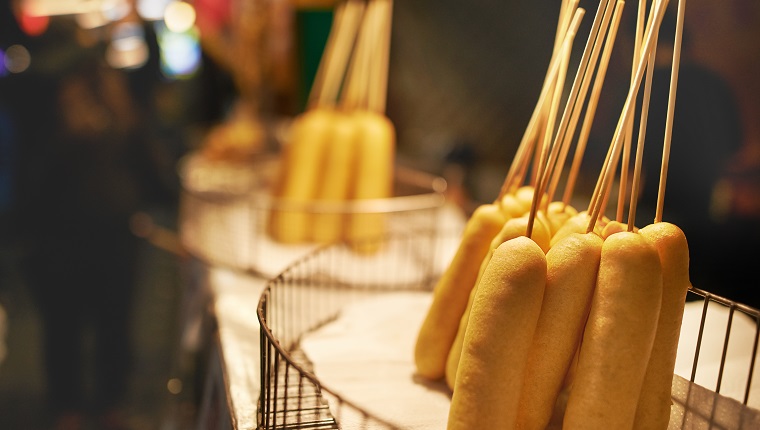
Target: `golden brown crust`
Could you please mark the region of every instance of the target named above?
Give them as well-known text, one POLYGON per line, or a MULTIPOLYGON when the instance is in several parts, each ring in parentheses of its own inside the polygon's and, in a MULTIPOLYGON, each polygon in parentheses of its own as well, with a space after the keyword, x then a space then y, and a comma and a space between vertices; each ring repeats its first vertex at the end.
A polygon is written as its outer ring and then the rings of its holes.
POLYGON ((433 300, 419 331, 415 346, 414 357, 417 373, 422 377, 433 380, 443 378, 447 358, 458 329, 460 319, 466 308, 470 293, 474 286, 479 272, 480 263, 489 251, 491 240, 501 229, 506 219, 496 204, 480 205, 468 221, 460 244, 451 262, 435 287, 433 294, 433 300))
POLYGON ((567 236, 553 247, 547 254, 547 281, 540 315, 531 347, 523 385, 516 428, 543 430, 548 425, 567 372, 577 350, 582 332, 587 318, 592 296, 596 283, 603 241, 600 237, 593 233, 579 234, 575 233, 567 236))
POLYGON ((464 340, 461 358, 450 409, 448 424, 448 430, 463 429, 512 428, 516 417, 520 391, 529 348, 539 315, 546 281, 546 259, 542 250, 531 239, 519 237, 501 244, 497 249, 484 273, 473 302, 470 320, 464 340))
POLYGON ((689 274, 689 252, 686 237, 679 227, 669 223, 659 222, 643 227, 639 233, 649 241, 658 252, 663 269, 663 283, 662 302, 654 344, 641 392, 633 429, 649 430, 667 429, 669 423, 671 410, 671 387, 686 297, 690 285, 689 274))
POLYGON ((662 270, 658 253, 641 234, 629 232, 622 232, 609 236, 603 244, 597 283, 579 354, 577 367, 564 418, 563 429, 632 429, 638 399, 655 336, 660 307, 662 290, 662 270))

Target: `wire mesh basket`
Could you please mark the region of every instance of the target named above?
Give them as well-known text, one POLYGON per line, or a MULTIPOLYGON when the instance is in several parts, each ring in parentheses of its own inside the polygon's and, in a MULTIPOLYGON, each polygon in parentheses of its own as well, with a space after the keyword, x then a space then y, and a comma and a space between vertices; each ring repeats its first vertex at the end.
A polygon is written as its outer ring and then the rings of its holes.
POLYGON ((296 202, 272 197, 272 189, 279 167, 279 158, 273 154, 260 156, 255 162, 237 164, 213 162, 197 154, 190 154, 180 162, 179 170, 182 186, 180 205, 180 239, 185 249, 199 258, 212 264, 240 269, 269 278, 281 272, 287 264, 312 252, 323 244, 315 242, 284 243, 273 239, 268 230, 271 217, 295 213, 331 216, 368 216, 381 217, 383 235, 426 228, 439 222, 440 209, 444 206, 446 182, 439 177, 401 166, 395 167, 393 197, 339 202, 296 202))
MULTIPOLYGON (((268 282, 259 302, 258 313, 260 324, 261 391, 259 403, 259 429, 387 429, 414 428, 376 413, 383 405, 371 408, 329 385, 313 366, 313 359, 304 350, 303 343, 315 332, 334 323, 347 308, 362 301, 373 300, 401 291, 425 293, 431 291, 440 272, 428 271, 433 265, 425 265, 424 258, 441 259, 441 255, 421 255, 414 250, 415 237, 400 235, 383 238, 396 252, 382 257, 366 259, 359 265, 346 261, 347 250, 343 244, 323 248, 299 260, 268 282), (416 276, 402 276, 411 260, 421 264, 416 276)), ((676 413, 671 415, 670 429, 743 429, 760 428, 760 412, 756 409, 760 401, 760 391, 752 391, 760 332, 760 311, 696 288, 690 288, 687 307, 695 311, 685 315, 677 366, 682 376, 674 375, 672 400, 676 413), (726 386, 729 378, 733 387, 726 386)), ((369 375, 361 374, 353 377, 360 379, 369 375)))

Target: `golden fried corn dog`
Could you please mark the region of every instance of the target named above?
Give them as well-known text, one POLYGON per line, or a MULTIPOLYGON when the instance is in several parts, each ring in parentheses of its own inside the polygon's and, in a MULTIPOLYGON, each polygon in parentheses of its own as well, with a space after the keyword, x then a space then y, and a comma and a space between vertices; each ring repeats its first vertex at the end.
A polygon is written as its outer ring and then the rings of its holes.
MULTIPOLYGON (((480 264, 479 274, 474 287, 470 293, 468 303, 463 314, 458 323, 457 333, 448 355, 446 363, 445 375, 448 386, 453 389, 461 354, 465 333, 469 320, 469 315, 474 297, 481 278, 490 261, 495 250, 503 243, 514 238, 525 236, 527 231, 528 219, 527 215, 519 218, 513 218, 508 220, 491 243, 489 250, 485 257, 480 264)), ((549 235, 548 228, 537 218, 530 238, 545 252, 549 249, 549 235)))
POLYGON ((596 233, 573 233, 564 238, 552 247, 546 255, 547 261, 547 280, 540 315, 529 353, 521 395, 516 428, 543 430, 549 423, 566 375, 577 350, 588 314, 592 296, 596 283, 603 241, 596 233))
POLYGON ((555 201, 548 204, 546 215, 549 223, 550 231, 552 236, 572 217, 578 214, 578 212, 575 208, 560 201, 555 201))
MULTIPOLYGON (((319 186, 316 193, 316 201, 329 203, 339 203, 349 200, 350 185, 355 176, 353 158, 355 154, 356 126, 351 115, 336 111, 333 116, 333 122, 330 141, 326 145, 324 158, 319 178, 319 186)), ((311 231, 312 239, 316 242, 327 243, 339 241, 342 237, 342 230, 344 222, 343 215, 338 210, 333 211, 329 209, 324 212, 314 212, 311 231)))
MULTIPOLYGON (((572 233, 586 233, 589 222, 591 218, 587 211, 582 211, 571 217, 554 233, 551 239, 550 246, 552 246, 566 236, 572 233)), ((592 230, 601 236, 602 227, 598 225, 592 230)))
POLYGON ((679 227, 671 223, 657 222, 640 229, 639 233, 644 237, 657 249, 663 269, 663 283, 662 302, 652 354, 650 358, 640 396, 633 428, 644 430, 668 429, 671 411, 671 395, 672 381, 687 291, 691 284, 689 277, 689 251, 686 237, 679 227))
MULTIPOLYGON (((533 200, 535 191, 534 187, 530 185, 525 185, 520 187, 516 190, 514 194, 517 200, 522 204, 524 213, 530 210, 532 205, 533 200)), ((544 193, 538 203, 538 207, 544 207, 548 196, 544 193)))
POLYGON ((505 194, 500 201, 500 205, 502 209, 509 218, 515 218, 523 216, 526 212, 525 205, 517 199, 517 197, 513 194, 505 194))
POLYGON ((578 362, 563 421, 563 430, 584 429, 632 429, 638 400, 655 337, 661 302, 662 288, 662 269, 658 253, 643 235, 631 232, 619 232, 604 240, 596 286, 578 357, 578 362))
MULTIPOLYGON (((370 111, 357 111, 352 115, 357 127, 355 166, 356 175, 352 185, 352 197, 356 200, 387 198, 393 197, 393 179, 396 137, 394 126, 386 116, 370 111)), ((347 227, 347 240, 354 244, 354 249, 360 252, 371 252, 377 249, 385 232, 385 215, 380 213, 365 214, 360 213, 350 215, 347 227)))
POLYGON ((417 336, 414 354, 414 359, 417 372, 420 376, 433 380, 443 378, 446 360, 458 329, 460 319, 467 305, 470 293, 476 282, 481 262, 489 251, 490 243, 506 222, 505 216, 496 204, 486 204, 478 207, 467 222, 458 248, 453 258, 433 290, 433 300, 417 336))
MULTIPOLYGON (((611 235, 620 232, 627 231, 628 227, 626 223, 614 220, 610 220, 612 221, 607 222, 602 229, 601 235, 603 239, 607 238, 611 235)), ((634 232, 639 231, 635 227, 633 230, 634 232)))
POLYGON ((447 430, 502 429, 513 428, 517 412, 520 390, 529 349, 540 311, 546 280, 546 258, 544 253, 534 241, 525 237, 518 237, 502 243, 496 250, 483 275, 472 305, 471 317, 464 340, 460 369, 457 376, 448 418, 447 430))
POLYGON ((279 176, 273 189, 275 197, 296 207, 275 208, 271 211, 268 225, 270 235, 276 240, 286 243, 297 243, 309 240, 310 218, 308 213, 298 206, 314 199, 317 193, 322 157, 331 137, 335 114, 332 109, 322 108, 314 108, 303 113, 294 120, 290 133, 289 143, 283 148, 279 176))

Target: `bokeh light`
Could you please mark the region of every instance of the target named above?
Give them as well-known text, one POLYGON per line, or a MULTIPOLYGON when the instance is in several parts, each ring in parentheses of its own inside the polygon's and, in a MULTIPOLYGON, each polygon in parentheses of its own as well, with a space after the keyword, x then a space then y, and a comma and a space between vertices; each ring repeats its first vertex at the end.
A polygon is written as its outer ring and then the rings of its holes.
POLYGON ((7 48, 3 61, 6 70, 12 73, 21 73, 28 69, 31 63, 31 56, 27 48, 21 45, 13 45, 7 48))
POLYGON ((102 0, 102 13, 108 20, 113 21, 118 21, 126 17, 130 13, 131 9, 131 4, 126 0, 102 0))
POLYGON ((5 53, 1 48, 0 51, 0 77, 6 76, 7 75, 9 71, 7 69, 5 65, 5 53))
POLYGON ((105 16, 101 10, 94 10, 75 15, 75 19, 80 28, 85 29, 93 29, 104 26, 109 23, 109 19, 105 16))
POLYGON ((135 7, 138 14, 141 18, 147 21, 156 21, 164 19, 164 13, 167 6, 172 0, 136 0, 136 4, 135 7))
POLYGON ((164 16, 164 20, 167 28, 173 32, 178 33, 183 33, 189 30, 194 26, 196 17, 195 9, 189 3, 178 1, 173 1, 166 6, 164 16))
POLYGON ((180 33, 175 32, 162 25, 156 25, 161 58, 161 69, 165 76, 172 78, 184 78, 192 76, 199 68, 201 63, 201 51, 199 39, 197 31, 193 28, 188 31, 180 33))
POLYGON ((141 67, 147 63, 149 55, 149 50, 144 36, 144 32, 141 26, 137 23, 126 22, 115 25, 113 30, 111 42, 106 51, 106 60, 111 67, 125 69, 132 69, 141 67))
POLYGON ((20 9, 17 17, 17 21, 19 26, 23 32, 30 36, 38 36, 43 34, 47 30, 50 20, 48 16, 34 13, 31 8, 30 9, 25 2, 20 9))

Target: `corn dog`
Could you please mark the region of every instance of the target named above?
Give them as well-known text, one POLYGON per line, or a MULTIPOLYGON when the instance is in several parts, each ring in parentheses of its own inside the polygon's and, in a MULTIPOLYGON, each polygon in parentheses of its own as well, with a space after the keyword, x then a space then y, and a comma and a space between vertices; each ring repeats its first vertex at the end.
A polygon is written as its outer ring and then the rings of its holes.
MULTIPOLYGON (((355 174, 352 161, 355 154, 356 126, 350 115, 343 112, 334 112, 330 141, 326 144, 323 166, 320 173, 320 179, 315 198, 320 201, 337 203, 347 201, 349 197, 350 190, 349 186, 355 174)), ((314 213, 311 231, 312 239, 316 242, 327 243, 339 241, 342 236, 343 216, 336 211, 332 213, 314 213)))
MULTIPOLYGON (((586 233, 587 228, 590 220, 590 214, 586 211, 582 211, 571 217, 562 225, 552 237, 549 245, 552 246, 566 236, 572 233, 586 233)), ((602 227, 596 226, 593 231, 600 235, 601 235, 602 227)))
POLYGON ((677 225, 664 222, 658 222, 642 228, 639 232, 645 238, 657 249, 663 269, 663 283, 662 302, 654 345, 640 395, 634 423, 634 429, 648 430, 667 429, 669 424, 671 409, 671 387, 680 332, 687 292, 690 285, 689 274, 689 251, 685 235, 677 225))
POLYGON ((603 240, 594 233, 578 234, 574 233, 565 237, 551 248, 547 254, 547 280, 540 315, 529 353, 521 395, 516 428, 543 430, 549 423, 567 372, 577 350, 589 310, 598 272, 603 240))
MULTIPOLYGON (((529 185, 525 185, 520 187, 515 191, 514 195, 518 202, 522 205, 524 213, 530 210, 532 205, 533 200, 535 191, 534 187, 529 185)), ((538 203, 538 207, 543 207, 546 203, 547 197, 544 193, 538 203)))
POLYGON ((546 258, 544 253, 534 241, 525 237, 517 237, 501 244, 496 250, 484 273, 472 306, 471 321, 466 332, 460 370, 457 377, 448 418, 447 430, 500 429, 513 428, 517 412, 520 391, 529 348, 539 315, 546 281, 546 258))
POLYGON ((496 204, 486 204, 478 207, 468 221, 458 248, 451 262, 439 280, 433 292, 433 300, 417 336, 414 354, 415 365, 418 375, 433 380, 444 377, 446 360, 457 332, 460 319, 465 310, 470 293, 476 282, 481 262, 488 252, 492 240, 501 229, 506 221, 504 214, 496 204))
MULTIPOLYGON (((479 273, 474 287, 470 293, 468 302, 464 312, 458 323, 458 328, 455 339, 451 346, 446 362, 445 376, 448 386, 453 390, 460 359, 464 338, 469 319, 469 315, 476 292, 482 276, 485 270, 489 264, 495 250, 502 244, 514 238, 525 236, 527 231, 528 217, 524 216, 522 217, 509 219, 490 244, 489 250, 485 257, 480 264, 479 273)), ((531 238, 545 253, 549 248, 549 236, 548 229, 538 218, 534 225, 531 238)))
MULTIPOLYGON (((289 143, 284 149, 279 175, 273 190, 275 196, 283 200, 296 204, 309 202, 315 198, 322 158, 331 136, 335 113, 332 109, 322 108, 313 108, 303 113, 293 121, 289 143)), ((276 208, 271 212, 268 226, 270 235, 276 240, 286 243, 298 243, 308 240, 309 220, 308 213, 301 208, 276 208)))
POLYGON ((662 293, 662 268, 657 251, 641 234, 630 232, 619 232, 604 240, 596 286, 578 357, 578 363, 563 422, 563 428, 567 430, 582 429, 632 429, 638 400, 656 332, 662 293))
MULTIPOLYGON (((395 129, 392 123, 386 116, 370 111, 358 111, 352 114, 358 130, 356 140, 355 172, 358 172, 353 183, 352 196, 355 200, 386 198, 392 197, 393 176, 396 138, 395 129)), ((347 227, 347 241, 354 243, 354 249, 360 252, 371 252, 379 248, 381 238, 385 231, 385 215, 380 213, 372 214, 351 214, 347 227)))
POLYGON ((618 232, 627 231, 627 224, 614 220, 610 220, 612 221, 607 222, 602 229, 601 235, 603 239, 607 238, 611 235, 618 232))
POLYGON ((526 211, 524 204, 518 200, 514 194, 505 194, 500 201, 500 205, 502 209, 509 218, 516 218, 524 215, 526 211))
POLYGON ((562 225, 572 217, 578 214, 578 211, 573 207, 560 201, 555 201, 548 204, 546 215, 549 223, 550 231, 552 237, 562 226, 562 225))

